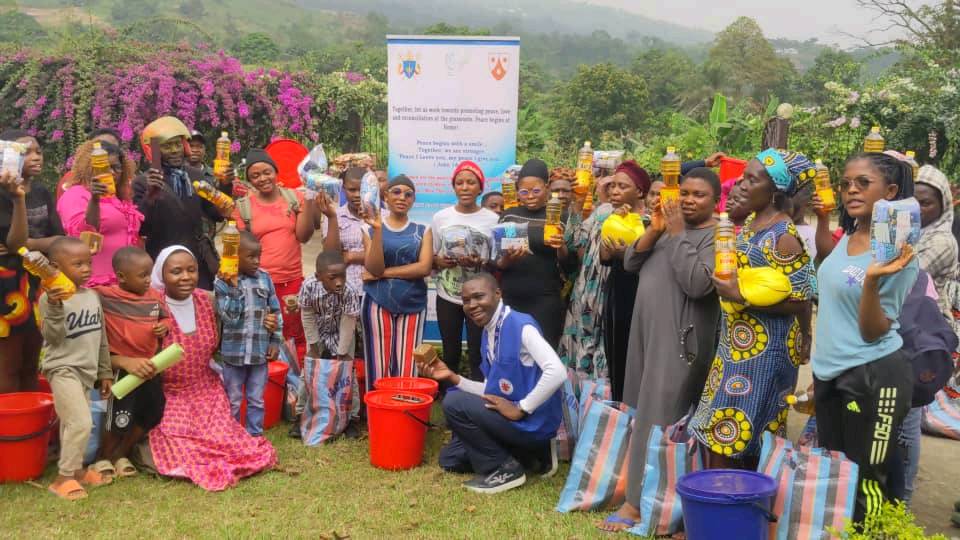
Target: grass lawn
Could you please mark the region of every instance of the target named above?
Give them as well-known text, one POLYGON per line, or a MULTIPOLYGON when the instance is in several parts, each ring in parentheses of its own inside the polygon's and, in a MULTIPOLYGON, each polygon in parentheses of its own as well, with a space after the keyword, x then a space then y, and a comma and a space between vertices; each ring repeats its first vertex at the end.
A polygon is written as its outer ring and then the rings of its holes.
MULTIPOLYGON (((604 514, 563 514, 553 511, 569 467, 564 463, 556 476, 548 480, 530 478, 524 487, 494 497, 475 494, 459 487, 466 476, 443 473, 436 464, 439 448, 448 435, 441 429, 430 430, 425 465, 411 471, 389 472, 373 468, 368 461, 367 441, 341 441, 311 449, 286 436, 287 425, 283 423, 266 434, 278 449, 280 466, 275 470, 240 482, 239 486, 222 493, 208 493, 184 481, 143 476, 120 480, 111 485, 91 492, 87 499, 73 503, 59 500, 45 490, 30 484, 0 485, 0 538, 42 538, 68 535, 74 538, 115 538, 124 534, 140 538, 249 537, 276 536, 314 538, 591 538, 602 536, 593 526, 604 514)), ((38 484, 48 485, 56 470, 52 465, 38 484)), ((434 421, 441 420, 435 409, 434 421)))

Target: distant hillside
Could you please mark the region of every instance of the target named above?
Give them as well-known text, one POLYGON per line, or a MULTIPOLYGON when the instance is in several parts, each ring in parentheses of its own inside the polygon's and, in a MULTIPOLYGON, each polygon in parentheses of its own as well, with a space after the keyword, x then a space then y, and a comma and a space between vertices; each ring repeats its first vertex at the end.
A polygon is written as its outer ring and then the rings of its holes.
POLYGON ((300 4, 310 8, 319 8, 363 14, 375 12, 386 16, 392 26, 414 29, 440 22, 477 27, 508 27, 521 32, 550 34, 555 33, 590 35, 596 30, 604 30, 613 37, 639 39, 644 37, 657 39, 679 45, 686 45, 711 41, 714 35, 710 32, 661 21, 609 7, 582 4, 566 0, 463 0, 459 1, 441 0, 297 0, 300 4))

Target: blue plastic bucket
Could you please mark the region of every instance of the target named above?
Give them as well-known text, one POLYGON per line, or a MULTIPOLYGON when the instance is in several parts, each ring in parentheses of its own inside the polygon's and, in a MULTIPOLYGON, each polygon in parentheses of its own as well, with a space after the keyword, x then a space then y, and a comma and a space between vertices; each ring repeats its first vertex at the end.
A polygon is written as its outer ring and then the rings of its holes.
POLYGON ((678 482, 677 491, 681 498, 687 540, 768 540, 769 524, 776 521, 776 517, 770 512, 771 500, 777 489, 776 482, 769 476, 756 472, 740 470, 714 469, 695 472, 683 476, 678 482))

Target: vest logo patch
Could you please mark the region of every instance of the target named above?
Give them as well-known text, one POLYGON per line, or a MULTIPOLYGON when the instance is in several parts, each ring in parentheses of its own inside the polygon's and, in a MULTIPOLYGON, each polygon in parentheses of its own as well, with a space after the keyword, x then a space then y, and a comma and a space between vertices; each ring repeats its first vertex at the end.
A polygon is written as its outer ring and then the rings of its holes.
POLYGON ((511 395, 514 389, 513 385, 508 379, 502 378, 498 381, 498 385, 501 392, 506 395, 511 395))

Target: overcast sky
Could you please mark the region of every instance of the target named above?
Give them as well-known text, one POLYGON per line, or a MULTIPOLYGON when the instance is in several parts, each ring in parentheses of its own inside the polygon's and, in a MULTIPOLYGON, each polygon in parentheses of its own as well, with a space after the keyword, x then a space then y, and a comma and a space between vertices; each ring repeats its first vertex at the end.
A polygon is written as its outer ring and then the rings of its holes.
MULTIPOLYGON (((875 14, 858 6, 856 0, 626 0, 583 0, 587 3, 601 4, 618 7, 654 18, 714 31, 720 31, 739 16, 748 16, 758 21, 767 37, 784 37, 803 41, 813 36, 826 44, 838 44, 844 47, 858 44, 857 40, 843 36, 841 31, 856 35, 863 35, 872 30, 885 27, 887 23, 883 20, 875 20, 875 14)), ((884 33, 873 33, 870 38, 878 40, 884 33)), ((918 0, 911 0, 910 4, 929 3, 918 0)))

